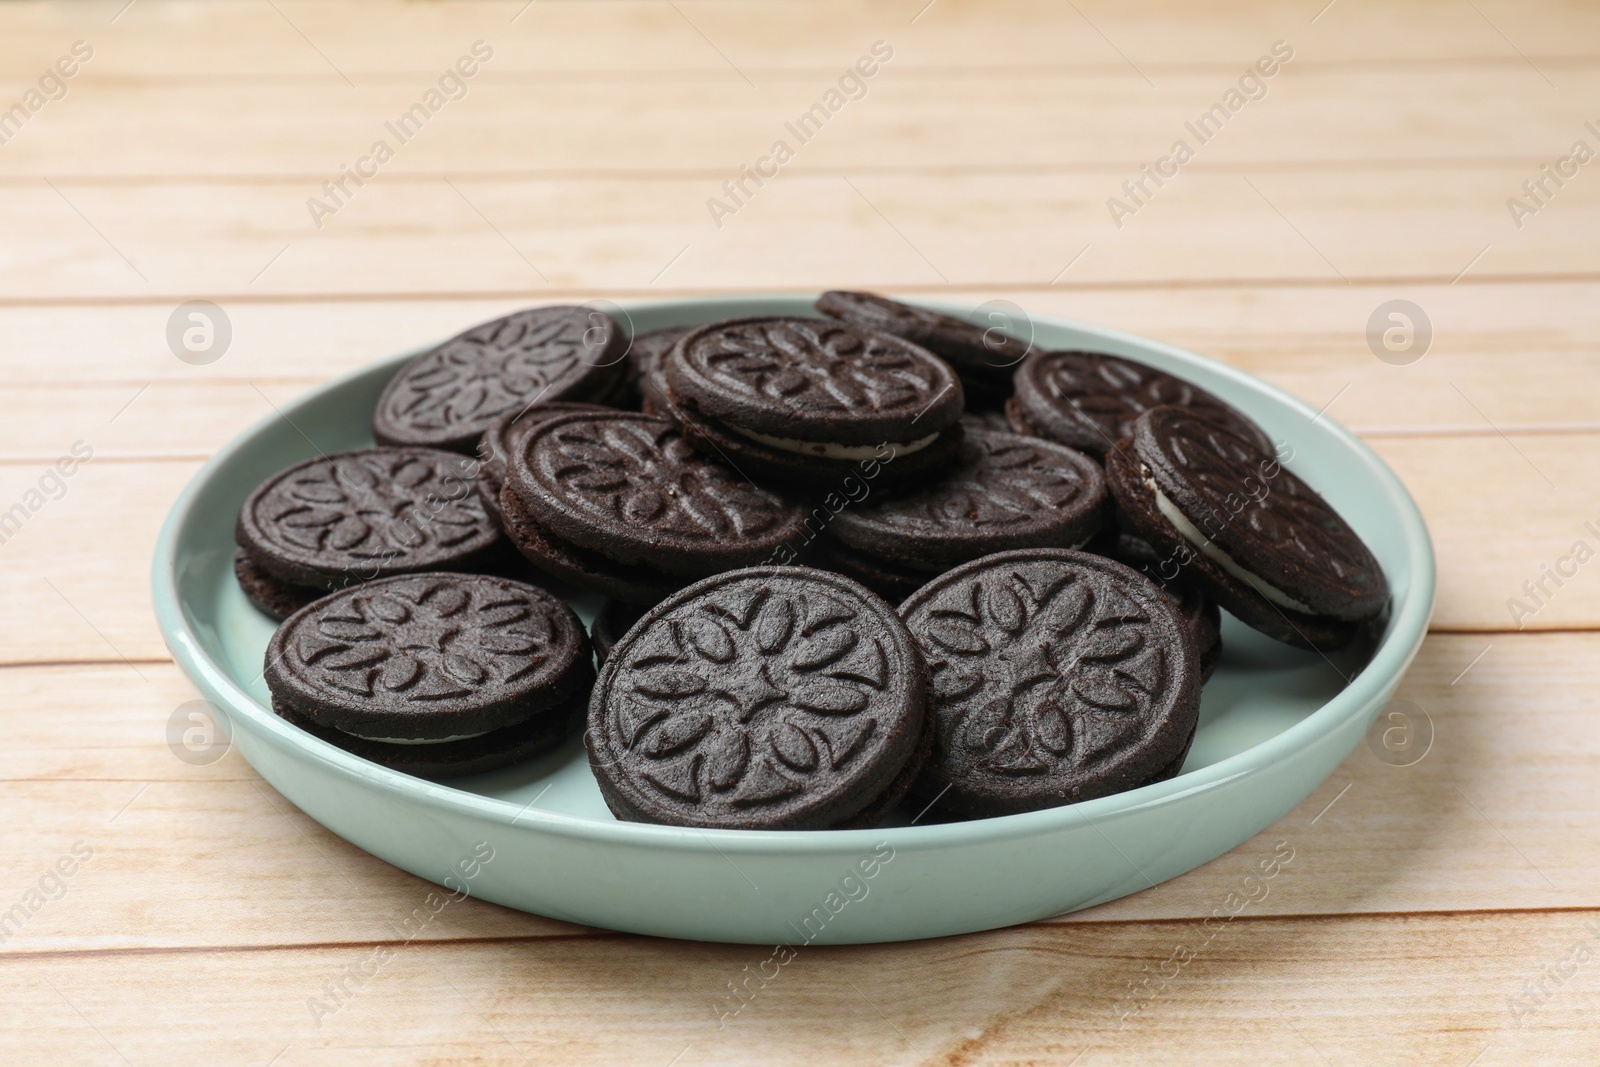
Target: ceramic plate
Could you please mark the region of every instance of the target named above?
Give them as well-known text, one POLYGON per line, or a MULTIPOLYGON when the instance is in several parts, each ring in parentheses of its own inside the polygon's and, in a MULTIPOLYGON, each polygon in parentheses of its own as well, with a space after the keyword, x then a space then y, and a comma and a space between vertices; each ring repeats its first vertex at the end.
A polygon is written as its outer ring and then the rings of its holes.
MULTIPOLYGON (((839 944, 925 938, 1001 927, 1099 904, 1177 876, 1246 841, 1298 804, 1351 752, 1385 704, 1424 637, 1434 595, 1434 566, 1428 534, 1413 501, 1387 465, 1351 434, 1300 401, 1242 372, 1169 346, 1086 324, 1035 317, 1031 324, 1037 346, 1097 349, 1144 361, 1196 382, 1254 417, 1274 439, 1293 446, 1289 467, 1328 498, 1361 535, 1385 569, 1393 595, 1391 612, 1367 643, 1329 659, 1276 644, 1224 616, 1225 655, 1204 693, 1199 732, 1181 775, 1165 782, 1072 806, 987 820, 916 826, 904 811, 878 829, 811 832, 707 831, 618 822, 606 810, 576 738, 555 754, 506 770, 440 786, 362 761, 287 724, 269 711, 261 664, 273 623, 247 603, 231 575, 234 521, 244 498, 267 474, 321 452, 369 446, 374 399, 411 352, 319 387, 243 434, 209 460, 176 502, 159 538, 154 563, 154 601, 161 630, 176 660, 227 724, 240 753, 284 796, 342 838, 420 877, 508 906, 563 920, 643 934, 730 942, 839 944)), ((756 314, 811 314, 811 296, 687 300, 606 306, 638 331, 756 314)), ((588 621, 597 603, 576 597, 573 604, 588 621)))

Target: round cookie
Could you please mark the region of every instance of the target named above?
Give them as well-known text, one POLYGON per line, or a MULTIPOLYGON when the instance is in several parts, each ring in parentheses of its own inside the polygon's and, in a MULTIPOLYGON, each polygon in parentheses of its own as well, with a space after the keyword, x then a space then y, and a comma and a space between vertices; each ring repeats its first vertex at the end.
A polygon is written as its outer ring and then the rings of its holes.
POLYGON ((255 568, 281 583, 325 590, 394 575, 439 570, 473 570, 492 565, 504 552, 500 527, 484 509, 473 484, 478 461, 440 450, 416 448, 375 448, 323 456, 297 464, 268 477, 246 500, 237 519, 236 540, 255 568))
POLYGON ((669 350, 663 360, 673 417, 681 421, 692 442, 753 477, 787 481, 836 482, 854 472, 862 461, 880 461, 883 482, 903 482, 944 468, 952 458, 961 433, 962 386, 950 367, 936 356, 903 339, 826 319, 772 317, 737 320, 696 328, 669 350))
POLYGON ((1034 351, 1015 372, 1015 394, 1005 407, 1014 430, 1058 441, 1100 458, 1130 432, 1133 421, 1146 410, 1163 405, 1190 407, 1229 422, 1270 452, 1272 443, 1250 419, 1200 387, 1150 366, 1107 354, 1081 351, 1034 351))
POLYGON ((1117 793, 1144 784, 1182 758, 1198 722, 1200 686, 1198 653, 1174 602, 1147 578, 1110 559, 1072 550, 1032 549, 993 555, 956 568, 920 589, 899 610, 922 648, 930 670, 937 735, 934 754, 913 792, 950 810, 977 817, 1036 810, 1117 793))
POLYGON ((471 454, 483 433, 495 422, 539 402, 572 401, 606 402, 626 390, 626 336, 616 323, 597 309, 574 306, 553 306, 526 310, 476 326, 410 362, 392 379, 379 398, 373 417, 373 435, 380 444, 436 447, 471 454))
POLYGON ((818 312, 869 329, 898 336, 920 346, 949 362, 964 382, 968 407, 998 407, 1011 394, 1013 369, 1026 357, 1031 345, 1000 330, 867 292, 827 291, 815 302, 818 312))
POLYGON ((576 704, 584 700, 594 677, 589 640, 572 608, 538 587, 487 575, 431 573, 384 579, 330 594, 289 616, 268 643, 263 674, 277 710, 287 718, 308 720, 329 740, 374 761, 430 776, 479 772, 514 761, 559 741, 576 704))
POLYGON ((641 410, 648 414, 664 417, 670 416, 666 382, 662 368, 662 359, 678 340, 697 327, 681 326, 660 329, 639 334, 633 338, 628 354, 641 397, 641 410))
POLYGON ((1165 582, 1147 574, 1176 604, 1200 656, 1200 672, 1202 684, 1209 681, 1219 662, 1223 649, 1220 608, 1196 583, 1181 580, 1165 582))
POLYGON ((563 578, 606 595, 636 603, 655 603, 659 588, 673 589, 722 570, 771 560, 805 533, 801 509, 695 453, 673 422, 637 413, 573 413, 541 424, 530 433, 509 468, 502 503, 513 542, 536 564, 546 566, 552 553, 578 561, 586 573, 561 574, 563 578), (610 575, 622 577, 632 590, 602 581, 610 575))
POLYGON ((1166 559, 1147 542, 1133 534, 1121 533, 1106 539, 1098 537, 1085 550, 1108 556, 1138 571, 1164 590, 1175 602, 1190 631, 1200 655, 1202 682, 1208 681, 1220 660, 1222 648, 1220 608, 1193 580, 1185 578, 1175 561, 1166 559))
POLYGON ((509 457, 517 453, 531 430, 541 423, 557 416, 577 412, 611 412, 611 408, 596 404, 557 402, 536 404, 519 413, 508 416, 491 425, 483 434, 478 449, 480 461, 476 482, 480 498, 486 511, 498 522, 503 522, 499 501, 509 457))
POLYGON ((807 568, 759 567, 718 575, 689 587, 653 609, 612 648, 593 692, 585 737, 591 764, 607 803, 620 819, 724 829, 822 829, 868 824, 901 799, 915 776, 928 745, 926 672, 916 644, 890 606, 843 576, 807 568))
POLYGON ((1107 494, 1100 464, 1082 453, 1054 443, 1013 434, 978 431, 967 434, 946 479, 900 496, 870 496, 841 510, 828 529, 834 539, 858 553, 891 565, 936 573, 978 557, 1012 549, 1043 547, 1080 547, 1100 528, 1107 494))
POLYGON ((1285 643, 1320 650, 1342 647, 1354 636, 1356 625, 1379 616, 1388 603, 1388 589, 1381 567, 1358 536, 1316 492, 1235 427, 1180 408, 1155 408, 1135 421, 1131 439, 1108 456, 1108 479, 1120 508, 1145 540, 1239 619, 1285 643))

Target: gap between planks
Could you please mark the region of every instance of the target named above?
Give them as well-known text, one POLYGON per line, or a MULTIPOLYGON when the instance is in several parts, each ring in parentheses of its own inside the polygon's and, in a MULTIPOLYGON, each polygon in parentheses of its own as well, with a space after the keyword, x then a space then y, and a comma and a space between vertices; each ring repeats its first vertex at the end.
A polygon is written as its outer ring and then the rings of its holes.
MULTIPOLYGON (((1550 157, 1532 156, 1400 157, 1197 162, 1185 167, 1185 173, 1229 174, 1424 171, 1442 171, 1454 174, 1464 169, 1495 170, 1537 168, 1550 157)), ((802 178, 873 177, 994 177, 1113 174, 1121 176, 1138 169, 1145 160, 1066 163, 858 165, 802 165, 786 168, 784 173, 802 178)), ((539 168, 465 171, 428 169, 398 172, 385 178, 386 184, 430 184, 449 179, 465 183, 567 182, 588 180, 645 181, 704 179, 719 180, 728 176, 728 167, 574 168, 539 168)), ((327 178, 326 172, 119 174, 40 173, 0 176, 0 187, 33 187, 45 180, 76 187, 107 187, 213 185, 315 185, 327 178)))
MULTIPOLYGON (((533 85, 580 83, 658 85, 697 84, 740 84, 740 75, 718 67, 575 67, 553 69, 503 68, 489 72, 496 83, 533 85)), ((1126 76, 1129 68, 1123 63, 1045 64, 901 64, 884 71, 891 80, 909 82, 1010 82, 1026 80, 1074 80, 1126 76)), ((191 88, 272 88, 293 86, 336 87, 348 84, 339 74, 316 72, 256 72, 233 75, 215 72, 187 76, 175 74, 100 74, 87 69, 74 84, 125 88, 160 87, 191 88)), ((1404 60, 1409 73, 1450 72, 1484 70, 1524 71, 1529 63, 1569 70, 1600 67, 1600 54, 1485 55, 1409 57, 1404 60)), ((1394 58, 1297 59, 1293 68, 1296 77, 1337 76, 1352 72, 1392 73, 1397 65, 1394 58)), ((839 66, 746 66, 741 68, 747 75, 771 83, 811 83, 838 77, 839 66)), ((1142 69, 1172 76, 1236 75, 1242 65, 1237 61, 1144 61, 1142 69)), ((411 69, 371 70, 347 69, 365 87, 414 85, 418 78, 436 74, 432 67, 411 69)), ((0 83, 26 87, 28 82, 8 79, 0 83)))
MULTIPOLYGON (((1600 282, 1600 271, 1514 274, 1450 275, 1351 275, 1342 283, 1330 283, 1325 277, 1296 277, 1192 279, 1128 279, 1054 284, 1038 279, 983 283, 864 283, 862 288, 937 296, 952 292, 1022 294, 1034 292, 1243 289, 1351 289, 1364 287, 1445 286, 1479 287, 1504 285, 1585 284, 1600 282)), ((766 296, 813 292, 809 287, 781 290, 768 286, 745 288, 729 286, 665 289, 597 285, 583 288, 386 291, 339 293, 211 293, 210 299, 243 304, 299 304, 490 301, 495 300, 528 300, 545 301, 592 297, 599 292, 615 298, 657 301, 689 297, 766 296)), ((173 293, 151 295, 0 297, 0 308, 167 306, 173 302, 173 293)))
MULTIPOLYGON (((131 957, 203 955, 218 953, 251 954, 299 951, 338 951, 383 945, 415 947, 454 947, 593 941, 650 941, 671 940, 626 932, 592 929, 579 932, 496 936, 438 937, 410 940, 387 938, 354 941, 292 942, 269 944, 154 946, 9 951, 2 958, 9 960, 101 959, 131 957)), ((1233 926, 1266 926, 1276 924, 1331 924, 1349 920, 1382 922, 1424 918, 1481 918, 1600 913, 1594 906, 1551 906, 1527 908, 1456 909, 1237 916, 1230 921, 1233 926)), ((1193 925, 1200 920, 1194 917, 1102 919, 1072 919, 1069 915, 968 934, 921 940, 947 940, 959 937, 977 937, 1002 931, 1134 926, 1159 927, 1193 925)), ((818 946, 836 949, 872 949, 876 944, 818 946)), ((689 942, 714 948, 739 947, 737 943, 689 942)))

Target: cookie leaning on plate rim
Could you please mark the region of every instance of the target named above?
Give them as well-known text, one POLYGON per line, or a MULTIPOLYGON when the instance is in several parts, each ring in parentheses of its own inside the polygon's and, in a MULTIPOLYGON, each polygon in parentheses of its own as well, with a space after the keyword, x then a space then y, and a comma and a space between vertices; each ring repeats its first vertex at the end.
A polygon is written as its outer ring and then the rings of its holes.
POLYGON ((1145 541, 1179 565, 1180 572, 1246 624, 1290 645, 1324 651, 1340 648, 1352 641, 1360 624, 1376 619, 1388 605, 1389 591, 1381 565, 1337 511, 1270 452, 1231 423, 1191 409, 1164 407, 1146 412, 1133 422, 1131 437, 1107 456, 1108 480, 1120 508, 1145 541))

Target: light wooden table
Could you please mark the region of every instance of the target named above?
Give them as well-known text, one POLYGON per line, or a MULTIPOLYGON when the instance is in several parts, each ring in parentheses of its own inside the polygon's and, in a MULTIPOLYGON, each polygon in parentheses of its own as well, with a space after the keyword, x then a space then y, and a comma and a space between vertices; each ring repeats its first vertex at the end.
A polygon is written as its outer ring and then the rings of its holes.
POLYGON ((617 1064, 1022 1063, 1592 1065, 1600 1061, 1600 562, 1600 263, 1600 162, 1525 192, 1581 140, 1600 150, 1600 10, 1506 0, 1169 2, 908 0, 870 4, 653 0, 316 5, 300 0, 103 3, 0 6, 0 109, 24 106, 0 132, 0 512, 24 510, 0 547, 1 912, 15 904, 0 953, 0 1062, 22 1064, 617 1064), (468 900, 401 947, 391 928, 430 888, 333 837, 273 793, 236 754, 193 767, 167 748, 167 720, 195 692, 170 662, 151 619, 146 574, 158 520, 202 459, 249 421, 332 375, 527 303, 832 287, 990 299, 1113 325, 1194 348, 1277 382, 1362 433, 1404 477, 1430 520, 1441 564, 1435 628, 1401 691, 1432 723, 1427 758, 1396 768, 1362 747, 1303 805, 1257 839, 1187 876, 1094 911, 984 935, 897 946, 809 950, 725 1029, 712 1008, 765 949, 665 942, 578 928, 468 900), (1174 951, 1281 840, 1295 857, 1255 902, 1172 976, 1174 951), (166 338, 175 307, 212 299, 231 321, 230 347, 204 366, 179 361, 166 338), (1422 307, 1434 334, 1420 361, 1382 362, 1367 341, 1373 311, 1398 298, 1422 307), (788 129, 878 42, 881 60, 804 144, 788 129), (479 41, 480 59, 404 143, 390 130, 479 41), (734 202, 721 190, 782 138, 794 157, 734 202), (1123 189, 1182 137, 1195 157, 1133 201, 1123 189), (1290 58, 1228 112, 1227 93, 1277 41, 1290 58), (1221 102, 1229 120, 1203 142, 1184 126, 1221 102), (322 186, 359 165, 373 177, 332 201, 322 186), (48 470, 75 446, 93 456, 59 481, 48 470), (376 977, 359 977, 377 945, 394 953, 376 977), (1523 590, 1559 566, 1536 604, 1523 590), (393 158, 361 163, 383 138, 393 158))

